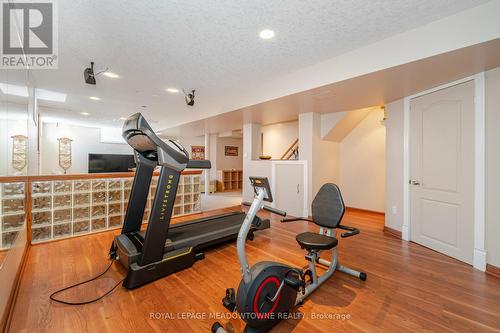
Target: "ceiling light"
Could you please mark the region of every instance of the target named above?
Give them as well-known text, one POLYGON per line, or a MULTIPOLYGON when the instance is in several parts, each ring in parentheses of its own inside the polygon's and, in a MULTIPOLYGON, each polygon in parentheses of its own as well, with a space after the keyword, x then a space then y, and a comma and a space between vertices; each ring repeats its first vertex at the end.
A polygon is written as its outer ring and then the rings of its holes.
POLYGON ((127 119, 126 117, 121 117, 118 119, 123 121, 127 119))
POLYGON ((176 88, 168 88, 165 90, 171 93, 177 93, 180 91, 176 88))
POLYGON ((62 93, 41 89, 36 88, 36 95, 37 99, 40 99, 50 101, 61 102, 65 103, 67 95, 62 93))
POLYGON ((103 75, 110 78, 119 78, 120 76, 118 74, 110 72, 104 72, 103 75))
POLYGON ((80 112, 81 115, 88 116, 89 114, 90 113, 84 112, 80 112))
POLYGON ((101 98, 95 96, 91 96, 90 98, 89 96, 89 99, 99 101, 97 100, 101 100, 101 98))
POLYGON ((28 88, 25 86, 14 85, 5 83, 0 83, 0 90, 1 90, 3 94, 16 96, 23 97, 27 97, 29 96, 28 92, 28 88))
POLYGON ((273 30, 265 29, 266 30, 262 30, 259 34, 260 38, 265 39, 269 39, 273 38, 275 34, 273 30))

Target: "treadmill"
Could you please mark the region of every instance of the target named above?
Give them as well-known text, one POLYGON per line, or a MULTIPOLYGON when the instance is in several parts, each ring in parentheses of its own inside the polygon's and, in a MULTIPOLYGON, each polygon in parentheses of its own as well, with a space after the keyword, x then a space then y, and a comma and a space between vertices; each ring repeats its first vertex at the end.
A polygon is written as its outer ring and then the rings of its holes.
MULTIPOLYGON (((170 225, 179 179, 184 168, 210 169, 211 165, 209 160, 190 160, 188 153, 180 144, 172 140, 167 143, 161 140, 154 132, 141 114, 137 112, 126 120, 123 127, 123 137, 134 150, 136 170, 121 234, 115 237, 109 253, 111 259, 119 260, 128 272, 122 286, 128 289, 132 289, 192 266, 196 260, 204 259, 203 249, 235 239, 246 216, 244 211, 223 214, 170 225), (141 232, 142 222, 150 185, 154 170, 159 164, 160 173, 152 207, 146 230, 141 232)), ((256 217, 252 222, 253 226, 249 238, 253 240, 253 231, 270 228, 269 220, 256 217)))

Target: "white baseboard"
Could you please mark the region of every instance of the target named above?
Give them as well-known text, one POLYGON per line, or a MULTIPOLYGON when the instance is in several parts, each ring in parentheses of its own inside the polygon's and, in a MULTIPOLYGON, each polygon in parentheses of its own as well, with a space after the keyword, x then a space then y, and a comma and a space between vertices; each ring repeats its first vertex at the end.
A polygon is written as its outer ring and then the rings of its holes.
POLYGON ((407 225, 403 225, 402 228, 402 239, 406 241, 410 241, 410 236, 409 229, 407 225))
POLYGON ((473 262, 473 267, 481 271, 486 271, 486 260, 487 254, 485 251, 478 249, 474 249, 473 262))

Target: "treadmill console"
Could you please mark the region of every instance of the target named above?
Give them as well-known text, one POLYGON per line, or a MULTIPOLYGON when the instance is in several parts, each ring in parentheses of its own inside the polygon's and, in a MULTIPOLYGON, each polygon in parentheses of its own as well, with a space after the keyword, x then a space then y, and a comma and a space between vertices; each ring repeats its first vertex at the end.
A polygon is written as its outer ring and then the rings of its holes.
POLYGON ((255 194, 257 194, 257 188, 262 188, 264 189, 266 194, 263 200, 269 202, 273 202, 272 192, 271 191, 268 179, 267 177, 249 177, 252 186, 253 186, 255 194))

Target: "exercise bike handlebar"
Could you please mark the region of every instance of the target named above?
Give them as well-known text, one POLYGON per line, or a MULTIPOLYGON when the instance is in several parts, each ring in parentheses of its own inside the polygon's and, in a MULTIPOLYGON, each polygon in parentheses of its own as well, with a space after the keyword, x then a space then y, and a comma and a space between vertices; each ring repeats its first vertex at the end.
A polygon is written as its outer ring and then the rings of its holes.
MULTIPOLYGON (((263 206, 262 209, 281 216, 286 216, 287 214, 286 212, 272 207, 267 206, 263 206)), ((250 206, 253 204, 249 202, 242 202, 242 205, 249 206, 250 206)))
MULTIPOLYGON (((350 237, 356 235, 360 233, 360 230, 356 228, 348 226, 340 225, 339 224, 336 228, 345 230, 350 231, 341 234, 339 235, 343 238, 350 237)), ((285 218, 281 220, 282 223, 286 223, 291 222, 300 221, 315 222, 311 219, 307 218, 302 218, 292 217, 290 218, 285 218)))
POLYGON ((356 228, 348 226, 340 225, 339 224, 337 228, 345 230, 347 230, 350 232, 342 233, 340 236, 343 238, 350 237, 356 235, 360 233, 360 230, 356 228))

